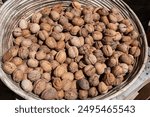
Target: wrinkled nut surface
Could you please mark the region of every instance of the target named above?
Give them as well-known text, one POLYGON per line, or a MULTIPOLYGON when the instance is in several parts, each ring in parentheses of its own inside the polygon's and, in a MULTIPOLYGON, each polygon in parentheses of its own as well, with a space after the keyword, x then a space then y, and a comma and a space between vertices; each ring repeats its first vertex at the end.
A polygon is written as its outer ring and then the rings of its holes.
POLYGON ((63 3, 55 5, 51 7, 47 6, 40 11, 34 13, 29 20, 22 18, 18 21, 18 26, 16 26, 12 32, 14 39, 10 45, 13 45, 3 54, 2 61, 2 68, 6 74, 12 75, 12 80, 18 83, 24 91, 36 94, 38 96, 43 99, 85 99, 92 98, 107 92, 116 86, 120 85, 126 79, 126 75, 132 72, 137 61, 141 54, 141 44, 139 40, 139 33, 134 27, 133 23, 129 19, 125 19, 117 8, 114 7, 110 9, 103 7, 97 7, 90 5, 82 6, 77 0, 73 0, 67 8, 63 3))

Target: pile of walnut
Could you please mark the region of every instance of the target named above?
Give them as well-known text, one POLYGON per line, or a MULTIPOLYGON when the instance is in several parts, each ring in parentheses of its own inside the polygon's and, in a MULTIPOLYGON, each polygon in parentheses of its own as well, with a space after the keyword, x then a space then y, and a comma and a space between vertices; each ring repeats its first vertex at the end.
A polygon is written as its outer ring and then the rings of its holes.
POLYGON ((134 29, 133 26, 128 19, 124 19, 116 7, 109 10, 105 8, 96 8, 92 6, 81 6, 79 2, 74 1, 67 8, 63 7, 63 4, 58 4, 50 8, 45 8, 37 13, 33 14, 29 22, 24 19, 20 19, 18 27, 13 30, 14 44, 3 56, 3 69, 7 74, 11 75, 14 81, 20 84, 21 88, 27 92, 32 92, 43 99, 83 99, 92 98, 102 94, 106 93, 115 86, 119 85, 123 82, 125 75, 132 71, 135 60, 140 54, 139 42, 137 39, 139 35, 134 29))

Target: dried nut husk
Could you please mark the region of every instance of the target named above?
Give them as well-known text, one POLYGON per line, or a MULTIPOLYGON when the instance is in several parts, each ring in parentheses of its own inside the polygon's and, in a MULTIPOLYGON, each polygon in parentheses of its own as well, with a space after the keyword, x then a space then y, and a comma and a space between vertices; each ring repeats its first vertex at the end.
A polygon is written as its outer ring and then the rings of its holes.
POLYGON ((27 92, 31 92, 33 90, 33 86, 31 81, 27 79, 25 79, 21 81, 21 86, 23 90, 27 92))
POLYGON ((29 67, 25 64, 27 63, 22 63, 21 65, 17 66, 17 69, 21 70, 22 71, 24 72, 22 73, 26 73, 28 68, 29 67))
POLYGON ((53 10, 50 12, 50 14, 51 18, 55 21, 56 21, 60 19, 60 15, 57 11, 53 10))
POLYGON ((35 81, 41 78, 41 74, 40 71, 36 70, 33 70, 29 72, 28 75, 28 79, 32 81, 35 81))
POLYGON ((67 73, 67 69, 62 65, 58 65, 60 66, 57 66, 53 73, 55 73, 53 74, 57 77, 62 77, 62 76, 66 71, 67 73))
POLYGON ((108 87, 104 82, 100 82, 98 86, 98 90, 100 94, 104 94, 108 92, 108 87))
POLYGON ((109 67, 113 67, 117 65, 118 65, 119 61, 118 62, 118 58, 114 57, 111 57, 111 58, 107 60, 107 64, 109 67))
POLYGON ((28 23, 25 19, 21 19, 19 23, 19 27, 22 29, 27 29, 28 27, 28 23))
POLYGON ((86 24, 85 26, 86 30, 90 33, 94 32, 94 28, 93 24, 86 24))
POLYGON ((116 76, 122 75, 123 73, 123 68, 120 66, 118 65, 112 68, 112 73, 116 76))
POLYGON ((73 73, 77 72, 78 70, 78 64, 75 62, 71 62, 68 67, 68 70, 73 73))
POLYGON ((115 80, 115 76, 111 73, 109 73, 109 72, 105 74, 103 78, 103 82, 107 85, 109 85, 107 86, 113 85, 113 84, 115 80))
POLYGON ((99 82, 99 78, 100 76, 96 74, 92 75, 94 76, 89 77, 88 81, 89 81, 90 86, 94 86, 94 87, 98 86, 99 82))
POLYGON ((102 50, 105 56, 109 56, 108 57, 112 55, 113 53, 113 51, 110 45, 104 45, 102 48, 102 50))
POLYGON ((85 39, 85 44, 87 44, 91 46, 94 44, 94 41, 92 36, 88 35, 85 39))
POLYGON ((76 35, 77 35, 80 30, 80 27, 79 26, 76 26, 72 27, 72 29, 70 31, 71 34, 75 36, 76 35))
POLYGON ((51 87, 52 88, 46 89, 44 90, 41 95, 41 98, 47 100, 52 100, 57 99, 57 92, 55 88, 51 87))
POLYGON ((77 83, 80 88, 84 90, 88 90, 90 87, 88 80, 87 81, 84 77, 83 79, 78 80, 77 83))
POLYGON ((39 11, 38 13, 34 13, 31 18, 31 22, 33 23, 37 23, 38 24, 42 16, 42 15, 39 11))
POLYGON ((96 70, 94 66, 92 65, 88 65, 84 67, 84 72, 87 76, 91 76, 95 74, 96 70))
POLYGON ((95 65, 96 73, 100 75, 104 73, 105 69, 107 68, 106 64, 97 62, 95 65))
POLYGON ((15 57, 10 61, 13 63, 17 66, 21 65, 23 62, 23 60, 19 57, 15 57))
POLYGON ((41 62, 40 60, 40 65, 42 69, 46 72, 51 72, 52 68, 52 66, 50 62, 46 60, 42 60, 41 62))
POLYGON ((46 45, 51 49, 56 48, 57 47, 57 43, 53 37, 48 37, 45 42, 46 45))
POLYGON ((65 94, 63 90, 59 90, 58 92, 57 90, 57 95, 58 95, 57 99, 60 99, 58 100, 63 99, 65 94))
POLYGON ((16 82, 21 82, 22 81, 24 77, 24 73, 20 70, 16 69, 13 73, 13 80, 16 82))
POLYGON ((30 47, 32 45, 32 41, 29 39, 24 39, 23 41, 22 39, 21 46, 30 47))
POLYGON ((11 62, 5 62, 2 66, 3 69, 5 73, 10 74, 12 74, 16 69, 17 68, 15 64, 11 62))
POLYGON ((55 89, 57 90, 61 90, 63 86, 63 83, 61 79, 59 78, 53 78, 52 83, 55 89))
POLYGON ((72 47, 69 47, 68 51, 68 55, 70 58, 74 58, 78 56, 79 54, 77 47, 74 46, 70 46, 72 47))
POLYGON ((14 37, 18 37, 22 36, 22 32, 21 28, 18 28, 18 27, 14 29, 13 34, 14 37))
POLYGON ((66 56, 67 56, 65 51, 64 50, 60 50, 56 55, 55 57, 56 61, 60 63, 64 63, 66 60, 66 56))
POLYGON ((73 25, 78 26, 80 26, 84 25, 84 20, 80 17, 74 17, 72 21, 73 25))
POLYGON ((70 89, 67 91, 65 91, 65 99, 69 100, 73 100, 77 99, 78 95, 77 90, 75 89, 70 89))
POLYGON ((40 31, 40 25, 36 23, 31 23, 29 27, 31 32, 34 33, 36 33, 40 31))
POLYGON ((38 60, 42 60, 46 58, 46 53, 42 50, 41 50, 37 52, 36 55, 36 59, 38 60))
POLYGON ((34 68, 38 67, 39 61, 38 61, 35 59, 30 59, 27 61, 27 65, 30 67, 34 68))
POLYGON ((18 56, 23 59, 27 59, 28 58, 29 50, 28 48, 23 46, 24 47, 20 47, 18 51, 18 56))
POLYGON ((129 69, 129 66, 128 65, 124 63, 120 63, 119 65, 123 70, 123 74, 127 74, 129 69))
POLYGON ((98 91, 97 91, 96 87, 91 87, 88 91, 88 95, 91 97, 96 97, 98 95, 98 91))
POLYGON ((39 31, 38 35, 40 39, 44 41, 45 40, 49 37, 49 35, 47 31, 43 30, 41 31, 39 31))
POLYGON ((127 44, 120 44, 117 46, 117 50, 122 51, 120 52, 128 53, 129 47, 127 44))
POLYGON ((134 56, 135 57, 136 57, 140 56, 141 52, 140 48, 136 46, 134 46, 130 48, 130 54, 134 56))
POLYGON ((85 78, 85 77, 82 70, 79 70, 75 72, 74 76, 76 80, 79 80, 85 78))
POLYGON ((52 60, 51 63, 53 71, 57 66, 61 65, 56 61, 56 60, 52 60))
POLYGON ((94 31, 92 34, 93 39, 96 41, 98 41, 102 39, 103 37, 102 33, 98 31, 94 31))
POLYGON ((33 87, 33 92, 38 95, 39 95, 45 90, 46 84, 45 80, 41 79, 40 79, 36 81, 35 81, 33 86, 34 88, 33 87))
POLYGON ((130 54, 122 54, 119 58, 120 61, 129 65, 133 64, 134 62, 134 58, 130 58, 132 57, 128 55, 130 54))
POLYGON ((88 91, 86 90, 79 90, 79 94, 77 95, 79 95, 79 99, 84 100, 88 98, 88 91))
POLYGON ((88 64, 95 64, 97 61, 97 59, 95 55, 91 54, 87 55, 85 55, 85 62, 88 64))
POLYGON ((63 79, 67 79, 73 81, 74 79, 74 74, 70 72, 67 72, 63 74, 61 78, 63 79))
POLYGON ((67 90, 71 89, 72 83, 72 81, 67 79, 63 79, 62 81, 63 87, 61 88, 65 91, 69 91, 67 90))

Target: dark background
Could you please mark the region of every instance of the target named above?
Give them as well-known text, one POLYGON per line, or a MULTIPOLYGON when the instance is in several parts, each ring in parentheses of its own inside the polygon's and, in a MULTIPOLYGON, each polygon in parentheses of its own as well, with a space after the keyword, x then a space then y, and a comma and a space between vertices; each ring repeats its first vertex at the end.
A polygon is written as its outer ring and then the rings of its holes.
MULTIPOLYGON (((133 10, 137 15, 142 23, 146 31, 147 31, 148 23, 150 19, 150 0, 124 0, 133 10)), ((10 90, 0 81, 0 100, 8 100, 19 99, 23 99, 17 95, 10 90)), ((142 97, 137 98, 139 99, 143 99, 143 95, 142 97)), ((149 89, 149 85, 147 89, 144 90, 148 90, 149 89)), ((4 2, 7 0, 1 0, 4 2)))

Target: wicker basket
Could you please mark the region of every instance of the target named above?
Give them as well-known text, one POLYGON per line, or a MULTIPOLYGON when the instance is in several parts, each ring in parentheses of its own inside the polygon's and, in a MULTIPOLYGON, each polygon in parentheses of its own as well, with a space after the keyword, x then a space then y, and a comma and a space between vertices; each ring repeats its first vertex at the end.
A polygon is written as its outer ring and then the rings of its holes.
MULTIPOLYGON (((33 13, 38 11, 47 6, 49 7, 57 3, 63 3, 67 6, 70 4, 71 0, 8 0, 0 9, 0 30, 1 28, 0 35, 0 57, 2 58, 3 53, 12 45, 12 41, 13 39, 12 35, 12 31, 17 25, 19 21, 19 19, 24 18, 29 19, 32 15, 33 13)), ((111 99, 122 93, 128 89, 138 78, 142 72, 144 68, 147 61, 148 53, 148 48, 146 36, 143 28, 139 20, 133 11, 121 0, 79 0, 80 3, 84 5, 102 6, 105 7, 109 9, 112 7, 116 7, 120 10, 122 15, 126 18, 130 19, 133 24, 135 28, 140 34, 139 40, 141 45, 141 53, 140 57, 136 59, 136 64, 135 64, 133 72, 126 76, 127 80, 122 83, 121 85, 114 88, 107 93, 108 94, 98 96, 91 99, 111 99)), ((3 82, 13 91, 22 97, 26 99, 40 99, 40 98, 32 93, 28 93, 24 91, 20 88, 19 84, 15 83, 10 77, 10 76, 5 74, 1 67, 0 68, 0 77, 3 82)), ((1 60, 0 64, 2 64, 1 60)))

